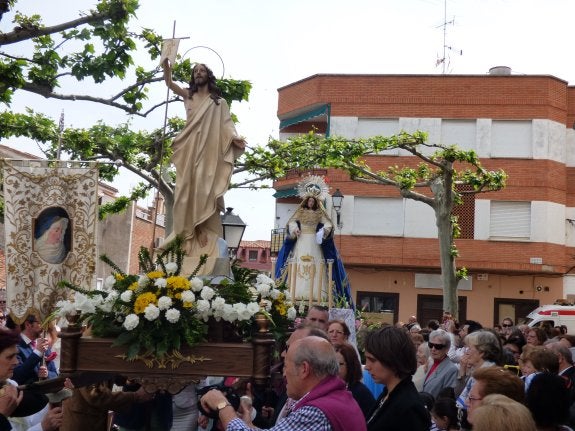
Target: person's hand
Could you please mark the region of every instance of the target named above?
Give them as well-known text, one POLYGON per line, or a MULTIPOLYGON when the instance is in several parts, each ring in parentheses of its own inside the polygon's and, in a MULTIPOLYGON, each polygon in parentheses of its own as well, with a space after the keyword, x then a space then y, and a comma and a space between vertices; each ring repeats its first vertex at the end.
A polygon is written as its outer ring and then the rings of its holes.
POLYGON ((37 338, 36 341, 36 345, 34 349, 40 352, 41 354, 42 357, 46 351, 49 347, 49 342, 47 339, 41 338, 37 338))
POLYGON ((154 394, 153 393, 149 393, 145 391, 144 387, 141 386, 135 393, 135 400, 137 403, 141 403, 152 400, 154 396, 154 394))
POLYGON ((49 410, 44 416, 41 422, 42 428, 43 431, 57 431, 60 427, 62 423, 63 417, 63 412, 62 407, 58 406, 50 406, 49 410))
POLYGON ((222 392, 216 389, 212 389, 206 393, 202 396, 200 400, 201 404, 205 411, 215 411, 218 405, 222 402, 227 402, 226 398, 222 392))
POLYGON ((245 149, 246 145, 246 142, 244 138, 240 137, 236 137, 232 139, 232 144, 237 147, 241 149, 245 149))
POLYGON ((263 406, 261 410, 261 416, 264 418, 269 419, 273 417, 274 415, 275 409, 272 407, 267 406, 263 406))
POLYGON ((209 423, 209 419, 207 416, 200 414, 198 418, 198 426, 202 428, 207 428, 207 427, 209 423))
POLYGON ((40 366, 38 372, 38 377, 41 379, 46 379, 48 376, 48 371, 47 367, 43 365, 44 366, 40 366))
POLYGON ((18 393, 17 387, 8 384, 1 388, 0 389, 0 413, 6 417, 10 416, 15 409, 21 401, 23 397, 23 392, 18 393))

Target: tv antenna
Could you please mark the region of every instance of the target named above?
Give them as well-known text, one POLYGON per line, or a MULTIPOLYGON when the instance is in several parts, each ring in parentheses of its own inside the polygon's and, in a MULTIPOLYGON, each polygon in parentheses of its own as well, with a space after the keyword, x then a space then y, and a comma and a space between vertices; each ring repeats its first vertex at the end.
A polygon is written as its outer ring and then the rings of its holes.
POLYGON ((463 51, 447 44, 447 27, 450 25, 455 25, 455 17, 451 20, 447 22, 447 0, 444 0, 444 20, 442 24, 435 28, 443 28, 443 57, 436 59, 436 68, 440 65, 442 66, 442 74, 445 74, 448 67, 450 63, 450 59, 449 52, 453 51, 454 52, 460 55, 463 55, 463 51))

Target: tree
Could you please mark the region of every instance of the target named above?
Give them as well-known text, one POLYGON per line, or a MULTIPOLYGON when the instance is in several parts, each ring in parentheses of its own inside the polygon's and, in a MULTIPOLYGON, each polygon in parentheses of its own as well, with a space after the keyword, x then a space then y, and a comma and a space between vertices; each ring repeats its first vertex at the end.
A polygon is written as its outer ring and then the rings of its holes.
POLYGON ((349 173, 352 180, 366 183, 392 186, 397 188, 403 197, 425 203, 434 209, 437 224, 444 299, 444 309, 458 316, 457 286, 460 279, 466 276, 466 269, 457 270, 455 260, 458 254, 454 241, 458 237, 459 229, 456 217, 452 216, 454 207, 460 203, 463 194, 472 194, 499 190, 505 186, 507 176, 502 170, 490 171, 483 168, 475 151, 460 150, 456 145, 427 144, 427 134, 423 132, 409 134, 404 132, 390 137, 378 136, 366 139, 348 139, 340 137, 323 137, 313 133, 290 138, 286 141, 270 140, 268 147, 249 155, 248 166, 266 166, 271 177, 279 178, 290 168, 310 169, 318 167, 329 167, 341 169, 349 173), (400 149, 406 151, 419 159, 417 167, 403 166, 393 166, 383 170, 373 170, 370 165, 375 165, 381 151, 400 149), (469 187, 470 191, 461 191, 464 185, 469 187))
MULTIPOLYGON (((160 107, 181 99, 174 97, 168 101, 148 101, 150 86, 164 80, 157 64, 161 49, 162 37, 149 28, 133 33, 128 26, 138 7, 138 0, 98 0, 94 10, 82 13, 80 18, 49 27, 44 26, 39 15, 25 16, 17 13, 14 20, 16 27, 12 32, 0 33, 0 104, 8 105, 16 91, 24 91, 59 100, 86 101, 123 111, 133 117, 146 117, 160 107), (97 84, 118 83, 122 88, 106 98, 100 84, 90 93, 68 93, 64 90, 71 79, 78 81, 90 80, 97 84), (152 66, 134 65, 133 55, 140 50, 146 50, 152 66)), ((28 110, 24 113, 15 113, 7 110, 0 113, 0 138, 25 136, 37 141, 47 158, 55 158, 61 141, 62 149, 72 160, 91 160, 114 163, 100 165, 101 179, 112 181, 121 166, 140 176, 142 182, 129 197, 123 197, 101 210, 101 214, 125 208, 131 201, 142 197, 151 188, 157 188, 164 197, 168 209, 173 202, 173 173, 167 168, 170 155, 169 145, 172 139, 183 127, 184 121, 178 118, 170 119, 164 132, 163 128, 147 131, 132 131, 131 122, 117 125, 108 125, 101 122, 87 128, 67 128, 60 133, 58 123, 48 115, 28 110)), ((222 79, 217 82, 227 102, 248 100, 251 83, 244 80, 222 79)), ((173 67, 175 80, 189 82, 192 61, 180 58, 173 67)), ((16 0, 0 2, 0 13, 15 7, 16 0)))

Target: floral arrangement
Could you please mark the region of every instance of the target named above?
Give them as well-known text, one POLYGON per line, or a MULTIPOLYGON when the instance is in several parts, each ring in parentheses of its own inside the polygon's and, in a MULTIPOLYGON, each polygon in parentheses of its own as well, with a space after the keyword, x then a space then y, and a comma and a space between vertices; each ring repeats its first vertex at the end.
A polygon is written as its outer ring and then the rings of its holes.
POLYGON ((56 314, 69 319, 74 316, 89 326, 94 336, 116 337, 114 345, 127 346, 127 358, 132 359, 143 353, 161 357, 174 350, 179 350, 184 343, 192 346, 205 340, 208 330, 208 322, 212 320, 228 322, 238 327, 239 333, 248 334, 256 314, 265 313, 276 327, 296 318, 296 311, 286 299, 284 286, 277 286, 272 279, 263 274, 256 275, 255 285, 250 284, 246 272, 238 281, 226 280, 214 287, 209 277, 202 278, 195 276, 207 257, 203 256, 197 269, 189 276, 179 275, 184 254, 179 241, 175 241, 153 262, 146 248, 141 250, 139 258, 143 273, 138 275, 126 274, 105 256, 100 258, 114 269, 112 273, 105 281, 103 290, 87 291, 63 281, 62 285, 74 291, 73 299, 58 302, 56 314))

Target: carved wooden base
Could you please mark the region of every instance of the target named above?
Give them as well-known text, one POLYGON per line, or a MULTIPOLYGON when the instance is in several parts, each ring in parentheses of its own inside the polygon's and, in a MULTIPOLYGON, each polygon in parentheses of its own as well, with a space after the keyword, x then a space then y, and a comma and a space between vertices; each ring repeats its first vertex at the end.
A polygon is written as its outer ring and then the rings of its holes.
POLYGON ((60 335, 62 341, 60 371, 63 376, 83 375, 85 381, 90 381, 89 374, 98 375, 115 374, 139 381, 149 393, 162 389, 173 394, 179 392, 185 386, 207 376, 220 376, 253 377, 256 385, 264 385, 269 382, 272 350, 275 340, 270 332, 256 332, 251 343, 204 343, 191 348, 186 346, 179 351, 174 351, 160 359, 144 354, 130 361, 126 360, 125 347, 112 347, 113 339, 89 337, 83 337, 80 328, 63 328, 60 335))

